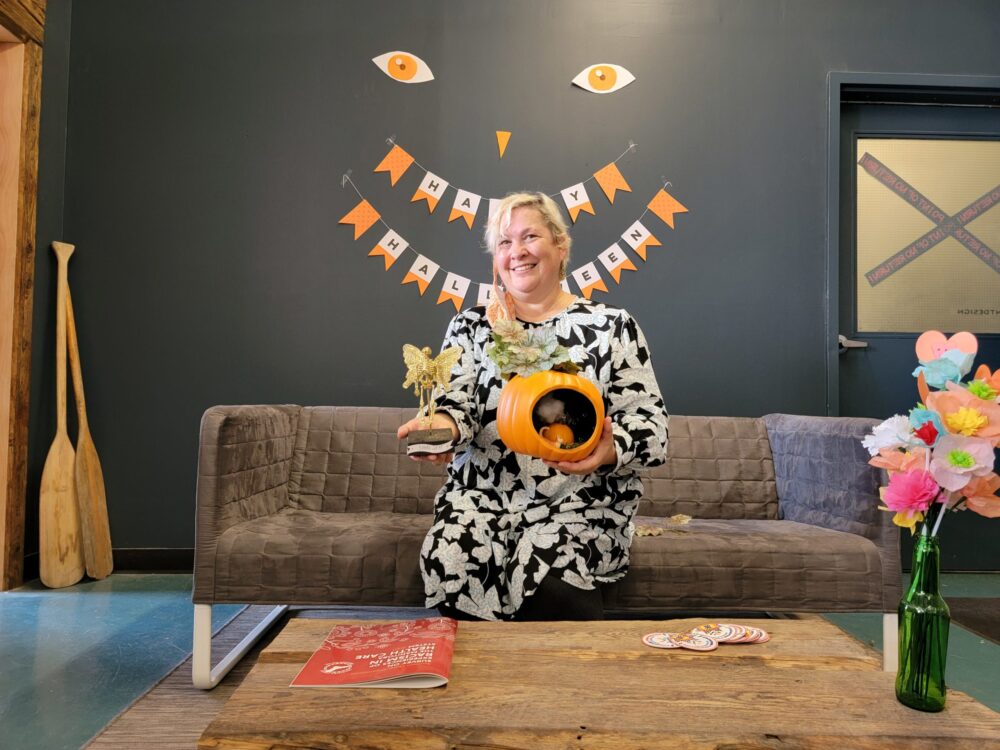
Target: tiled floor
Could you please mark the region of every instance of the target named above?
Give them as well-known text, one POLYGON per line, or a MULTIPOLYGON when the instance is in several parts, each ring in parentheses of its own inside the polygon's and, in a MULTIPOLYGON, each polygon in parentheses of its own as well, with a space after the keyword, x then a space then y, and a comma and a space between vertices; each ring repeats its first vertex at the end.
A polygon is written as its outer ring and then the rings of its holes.
MULTIPOLYGON (((86 583, 62 590, 47 590, 36 584, 0 595, 0 748, 24 750, 75 750, 83 745, 105 725, 190 653, 192 636, 191 577, 184 575, 114 575, 103 581, 86 583)), ((956 626, 952 630, 949 648, 948 685, 968 693, 995 710, 1000 710, 1000 647, 956 626)), ((941 583, 945 597, 1000 596, 1000 574, 944 574, 941 583)), ((875 614, 829 615, 830 619, 860 639, 881 646, 881 617, 875 614)), ((238 612, 238 607, 216 608, 216 628, 238 612)))

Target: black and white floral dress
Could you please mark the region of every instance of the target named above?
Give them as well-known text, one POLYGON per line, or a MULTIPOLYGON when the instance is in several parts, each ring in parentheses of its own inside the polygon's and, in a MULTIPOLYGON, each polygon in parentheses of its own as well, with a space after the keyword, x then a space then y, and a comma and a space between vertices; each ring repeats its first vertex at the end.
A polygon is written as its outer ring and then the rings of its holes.
POLYGON ((447 329, 444 346, 460 345, 463 354, 453 370, 447 393, 436 402, 458 425, 460 435, 445 483, 436 497, 435 521, 423 544, 420 556, 428 608, 442 603, 482 619, 509 619, 548 574, 582 590, 621 578, 627 570, 634 518, 642 489, 634 467, 660 465, 666 457, 667 417, 644 337, 634 319, 622 309, 579 298, 567 308, 543 323, 524 323, 526 329, 552 325, 574 361, 603 394, 607 415, 611 417, 619 462, 585 476, 564 474, 546 466, 540 459, 510 452, 499 438, 496 423, 497 406, 503 382, 494 363, 483 352, 492 335, 483 307, 474 307, 455 316, 447 329))

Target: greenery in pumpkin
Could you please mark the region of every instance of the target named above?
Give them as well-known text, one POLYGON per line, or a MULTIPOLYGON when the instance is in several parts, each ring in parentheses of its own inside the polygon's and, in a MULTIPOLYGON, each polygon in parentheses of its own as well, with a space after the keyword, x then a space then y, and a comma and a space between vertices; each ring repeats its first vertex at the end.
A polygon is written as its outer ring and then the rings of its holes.
POLYGON ((508 380, 515 375, 527 377, 536 373, 551 370, 574 374, 580 369, 570 358, 568 349, 558 343, 556 332, 550 328, 541 328, 528 331, 517 320, 498 320, 493 324, 492 343, 486 346, 486 354, 497 366, 503 378, 508 380))

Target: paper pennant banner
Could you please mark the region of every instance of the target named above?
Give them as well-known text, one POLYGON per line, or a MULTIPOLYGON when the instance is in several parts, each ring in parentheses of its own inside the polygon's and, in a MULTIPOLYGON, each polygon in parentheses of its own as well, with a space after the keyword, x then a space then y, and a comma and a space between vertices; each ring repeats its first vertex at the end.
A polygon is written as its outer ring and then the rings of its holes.
POLYGON ((437 300, 437 304, 442 304, 443 302, 450 301, 454 304, 457 312, 461 312, 461 306, 465 298, 470 283, 469 279, 450 272, 446 276, 444 284, 437 300))
POLYGON ((498 146, 499 156, 502 160, 511 135, 511 131, 496 131, 498 146))
POLYGON ((465 219, 469 229, 472 229, 476 214, 482 197, 464 190, 458 189, 457 194, 448 221, 450 222, 460 218, 465 219))
POLYGON ((626 243, 646 262, 647 247, 662 246, 662 243, 654 237, 640 221, 636 221, 622 236, 626 243))
POLYGON ((477 305, 484 306, 488 306, 492 299, 493 295, 493 291, 492 284, 487 284, 481 283, 478 284, 477 305))
POLYGON ((499 206, 503 199, 498 199, 490 198, 489 201, 488 218, 492 218, 499 206))
POLYGON ((429 212, 433 213, 441 197, 447 188, 449 183, 430 172, 427 172, 423 180, 411 199, 411 202, 416 202, 422 200, 426 200, 428 205, 429 212))
POLYGON ((582 293, 585 298, 589 299, 595 289, 605 292, 609 292, 594 263, 591 262, 573 271, 572 274, 574 280, 580 288, 582 293))
POLYGON ((405 173, 414 160, 404 149, 397 145, 393 145, 393 147, 380 163, 374 170, 374 172, 389 172, 391 185, 395 186, 400 177, 405 173))
POLYGON ((560 283, 560 285, 564 292, 568 293, 572 293, 571 292, 567 279, 563 279, 560 283))
POLYGON ((368 254, 370 256, 380 256, 384 257, 385 265, 387 271, 406 249, 409 244, 398 233, 390 229, 386 234, 368 254))
POLYGON ((595 216, 595 212, 582 182, 561 191, 562 196, 570 215, 572 222, 576 221, 578 214, 583 211, 595 216))
POLYGON ((416 282, 421 296, 423 295, 431 281, 439 269, 439 265, 419 253, 417 259, 413 264, 402 281, 401 285, 413 282, 416 282))
POLYGON ((648 204, 648 208, 660 218, 665 223, 671 228, 674 228, 674 214, 686 212, 689 210, 664 190, 662 188, 648 204))
POLYGON ((366 232, 380 218, 380 214, 366 199, 362 199, 351 211, 338 221, 341 224, 353 224, 355 228, 354 240, 356 240, 366 232))
POLYGON ((610 203, 614 203, 615 194, 617 190, 631 192, 631 188, 627 183, 617 167, 616 163, 612 162, 607 165, 597 172, 594 173, 594 177, 606 195, 610 203))
POLYGON ((620 277, 623 270, 628 270, 637 271, 636 267, 616 242, 604 252, 600 253, 598 257, 607 270, 610 272, 615 282, 620 284, 620 277))

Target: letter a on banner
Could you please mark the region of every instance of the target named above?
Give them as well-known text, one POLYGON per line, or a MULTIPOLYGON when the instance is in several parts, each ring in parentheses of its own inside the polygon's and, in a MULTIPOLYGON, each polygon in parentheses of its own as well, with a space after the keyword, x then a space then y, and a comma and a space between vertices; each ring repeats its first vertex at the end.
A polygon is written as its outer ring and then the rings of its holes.
POLYGON ((450 222, 462 217, 466 222, 469 229, 472 229, 476 214, 482 197, 464 190, 458 190, 448 221, 450 222))
POLYGON ((437 300, 437 305, 449 301, 453 303, 457 312, 461 312, 461 306, 463 302, 470 284, 470 280, 466 278, 450 272, 446 276, 444 284, 437 300))
POLYGON ((439 269, 440 266, 419 253, 417 259, 413 264, 401 283, 401 285, 413 282, 416 282, 421 296, 423 295, 432 279, 439 269))
POLYGON ((583 183, 580 183, 560 191, 566 205, 572 221, 575 223, 578 215, 582 211, 595 215, 592 205, 583 183))
POLYGON ((637 271, 636 267, 616 242, 610 247, 598 256, 604 266, 611 274, 615 282, 620 284, 620 277, 623 270, 628 270, 637 271))
POLYGON ((674 213, 688 212, 688 209, 664 190, 662 188, 648 204, 648 208, 673 230, 674 226, 674 213))
POLYGON ((662 246, 662 243, 650 233, 648 229, 638 220, 621 236, 625 241, 642 259, 645 262, 647 258, 647 247, 662 246))
POLYGON ((625 180, 617 166, 613 161, 598 171, 594 173, 594 177, 608 198, 609 202, 613 204, 615 196, 617 190, 631 192, 631 188, 625 180))
POLYGON ((385 265, 385 270, 389 269, 405 250, 409 244, 395 231, 390 229, 386 234, 368 254, 370 256, 380 256, 384 257, 385 265))
POLYGON ((432 173, 427 172, 423 180, 411 199, 411 202, 416 202, 422 200, 426 200, 428 205, 429 212, 433 213, 441 197, 450 184, 432 173))
POLYGON ((354 239, 356 240, 366 232, 380 218, 380 214, 374 208, 367 200, 363 199, 351 211, 338 221, 341 224, 353 224, 355 228, 355 232, 354 239))
POLYGON ((573 271, 572 274, 574 280, 580 288, 582 293, 585 298, 589 299, 595 289, 605 292, 609 292, 594 263, 591 262, 573 271))
POLYGON ((414 160, 407 152, 397 145, 393 145, 391 150, 374 170, 374 172, 389 172, 391 185, 394 186, 400 178, 407 170, 414 160))

